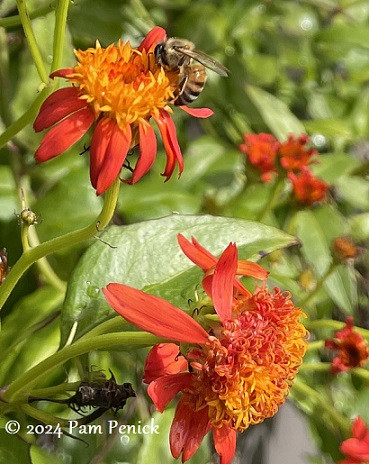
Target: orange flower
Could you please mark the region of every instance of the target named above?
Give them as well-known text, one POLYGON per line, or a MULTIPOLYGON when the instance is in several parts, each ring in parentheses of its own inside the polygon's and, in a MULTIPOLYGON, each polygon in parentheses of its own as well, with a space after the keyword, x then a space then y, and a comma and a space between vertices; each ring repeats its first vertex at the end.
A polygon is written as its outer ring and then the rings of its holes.
POLYGON ((267 182, 271 180, 273 172, 276 172, 275 164, 275 160, 280 143, 278 141, 273 135, 264 133, 258 134, 245 134, 244 139, 245 143, 240 145, 239 148, 245 154, 252 165, 262 173, 261 178, 262 182, 267 182))
POLYGON ((303 134, 297 137, 293 135, 289 135, 288 140, 280 145, 279 150, 280 163, 283 168, 288 171, 298 171, 312 163, 311 162, 311 157, 319 152, 314 149, 306 149, 305 146, 309 141, 309 137, 305 134, 303 134))
POLYGON ((212 430, 216 450, 220 457, 221 464, 230 464, 235 452, 237 433, 274 415, 288 394, 307 347, 306 337, 307 331, 299 321, 302 311, 294 306, 288 292, 281 292, 277 287, 270 293, 263 284, 252 294, 237 280, 236 275, 264 275, 256 264, 237 259, 237 247, 231 243, 218 260, 193 239, 191 243, 180 235, 180 243, 186 254, 205 271, 204 286, 212 298, 214 308, 221 322, 211 321, 205 329, 186 313, 162 299, 121 284, 109 284, 103 291, 108 302, 115 310, 131 323, 158 336, 184 343, 181 347, 181 352, 171 344, 159 344, 151 350, 146 363, 144 378, 149 382, 148 393, 158 410, 162 412, 168 404, 181 391, 170 433, 170 444, 172 455, 177 459, 182 453, 182 463, 191 458, 198 448, 204 436, 212 430))
POLYGON ((340 261, 344 261, 358 257, 360 250, 353 242, 350 238, 346 237, 337 237, 333 242, 333 253, 336 258, 340 261))
MULTIPOLYGON (((37 161, 43 162, 61 154, 76 142, 94 125, 94 129, 90 149, 90 174, 91 182, 98 195, 106 191, 119 174, 129 149, 137 145, 140 149, 140 156, 133 172, 130 182, 135 183, 149 170, 154 161, 157 149, 155 132, 149 122, 152 117, 157 123, 167 155, 167 162, 163 173, 167 181, 171 176, 177 162, 180 175, 183 170, 183 159, 176 135, 176 128, 170 116, 168 104, 174 99, 174 91, 179 85, 179 73, 167 71, 156 63, 153 51, 156 45, 166 38, 166 31, 158 26, 151 30, 138 48, 133 48, 129 42, 110 45, 103 49, 97 41, 95 48, 75 52, 78 62, 74 68, 61 69, 52 73, 50 77, 63 77, 69 80, 74 86, 57 90, 45 100, 34 123, 34 128, 36 132, 51 128, 44 137, 35 155, 37 161)), ((197 117, 209 117, 213 112, 205 108, 192 109, 181 107, 187 112, 197 117)))
POLYGON ((326 193, 328 188, 328 184, 316 177, 306 167, 301 169, 301 172, 298 176, 293 173, 289 173, 288 177, 292 183, 293 188, 293 192, 297 200, 301 203, 306 205, 310 205, 318 201, 325 199, 326 193))
POLYGON ((340 449, 343 453, 347 455, 346 459, 338 463, 341 464, 367 464, 369 461, 369 430, 366 425, 363 419, 359 415, 354 421, 352 425, 352 437, 342 442, 340 449))
POLYGON ((368 344, 361 335, 353 330, 353 317, 351 316, 346 318, 346 326, 342 329, 336 332, 334 336, 334 339, 325 341, 325 346, 330 349, 334 350, 338 350, 338 355, 333 359, 332 366, 332 373, 336 374, 342 371, 346 371, 352 368, 364 365, 367 361, 369 354, 368 344))

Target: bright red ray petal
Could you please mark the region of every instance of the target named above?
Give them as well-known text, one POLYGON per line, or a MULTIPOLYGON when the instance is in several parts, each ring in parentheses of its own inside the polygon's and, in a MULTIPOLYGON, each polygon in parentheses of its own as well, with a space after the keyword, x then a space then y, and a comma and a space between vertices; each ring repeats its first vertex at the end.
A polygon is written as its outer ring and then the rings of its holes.
POLYGON ((95 118, 94 114, 90 108, 85 108, 74 113, 49 130, 42 140, 40 146, 36 152, 35 157, 38 162, 44 162, 64 152, 84 135, 93 123, 95 118))
MULTIPOLYGON (((367 432, 369 433, 369 432, 363 419, 359 415, 355 420, 352 425, 352 429, 353 437, 360 439, 364 438, 367 432)), ((336 346, 333 341, 329 340, 326 340, 326 345, 328 348, 328 342, 333 342, 334 346, 330 346, 330 348, 335 348, 336 346)))
POLYGON ((214 446, 217 452, 220 457, 220 464, 230 464, 234 456, 236 448, 236 432, 228 427, 224 426, 219 429, 213 429, 214 446))
POLYGON ((72 87, 58 90, 51 95, 52 99, 46 99, 40 110, 40 111, 33 125, 35 131, 38 132, 50 127, 72 113, 88 106, 85 100, 78 99, 78 93, 77 89, 72 87))
POLYGON ((231 318, 233 299, 233 290, 237 267, 237 249, 236 245, 231 243, 228 246, 222 254, 218 261, 215 268, 212 285, 212 297, 215 310, 223 323, 231 318))
POLYGON ((250 261, 243 260, 239 260, 238 262, 236 275, 240 275, 253 277, 257 279, 264 280, 268 277, 269 272, 259 265, 250 261))
POLYGON ((148 32, 148 33, 141 43, 137 48, 141 52, 144 48, 147 52, 148 51, 159 43, 164 41, 166 38, 166 31, 162 28, 158 26, 156 26, 148 32))
POLYGON ((193 262, 200 267, 205 271, 211 268, 216 264, 217 260, 214 256, 203 247, 192 237, 192 243, 185 238, 181 233, 177 235, 178 242, 184 254, 193 262))
POLYGON ((131 182, 133 184, 137 182, 142 176, 148 172, 152 165, 155 159, 157 151, 157 145, 155 133, 153 129, 149 123, 145 124, 139 124, 139 136, 140 156, 136 164, 133 174, 131 182))
POLYGON ((74 73, 74 68, 66 68, 58 70, 57 70, 52 73, 51 73, 49 77, 53 79, 56 77, 64 77, 64 78, 69 75, 74 73))
POLYGON ((369 444, 366 443, 356 438, 351 438, 346 440, 341 444, 340 449, 343 453, 358 460, 360 462, 369 460, 369 444))
POLYGON ((160 377, 167 375, 177 374, 188 370, 188 362, 180 353, 179 346, 173 343, 162 343, 154 346, 150 351, 146 359, 143 377, 143 381, 148 384, 160 377))
POLYGON ((103 165, 114 127, 115 127, 115 123, 112 119, 108 118, 101 118, 95 128, 92 139, 90 149, 90 177, 92 185, 96 189, 99 176, 101 169, 103 165))
POLYGON ((187 440, 188 435, 190 431, 191 424, 194 411, 190 407, 185 393, 180 399, 178 403, 172 425, 171 426, 169 437, 170 447, 172 455, 176 460, 179 457, 183 450, 187 440))
POLYGON ((211 427, 208 416, 208 408, 206 407, 197 412, 193 413, 190 428, 184 448, 182 458, 182 462, 184 462, 191 458, 195 453, 199 447, 205 435, 209 432, 211 427))
POLYGON ((210 271, 212 272, 206 275, 205 276, 202 281, 202 285, 204 290, 209 297, 212 298, 212 293, 213 277, 213 271, 210 271))
POLYGON ((186 106, 180 106, 181 109, 187 113, 195 117, 200 118, 207 118, 213 115, 214 113, 211 109, 207 108, 190 108, 186 106))
POLYGON ((163 376, 155 380, 149 384, 147 391, 148 394, 154 403, 156 408, 159 412, 163 412, 165 408, 172 399, 176 396, 178 392, 186 388, 189 388, 192 384, 192 380, 193 374, 187 372, 185 373, 181 373, 170 375, 163 376))
POLYGON ((179 174, 181 174, 184 166, 183 159, 176 135, 176 131, 174 123, 169 114, 164 110, 160 110, 160 114, 158 118, 154 116, 154 118, 158 125, 162 138, 164 146, 167 156, 167 161, 164 172, 162 174, 168 180, 171 176, 173 172, 175 165, 176 159, 179 166, 179 174))
POLYGON ((112 184, 119 174, 128 151, 130 147, 132 137, 131 128, 128 123, 122 131, 116 123, 111 134, 110 141, 98 176, 96 190, 96 194, 99 195, 105 192, 112 184))
POLYGON ((164 337, 168 339, 183 342, 204 344, 207 340, 209 334, 193 319, 188 315, 168 302, 155 296, 147 294, 139 290, 121 284, 111 283, 102 291, 111 307, 131 323, 160 337, 164 337))

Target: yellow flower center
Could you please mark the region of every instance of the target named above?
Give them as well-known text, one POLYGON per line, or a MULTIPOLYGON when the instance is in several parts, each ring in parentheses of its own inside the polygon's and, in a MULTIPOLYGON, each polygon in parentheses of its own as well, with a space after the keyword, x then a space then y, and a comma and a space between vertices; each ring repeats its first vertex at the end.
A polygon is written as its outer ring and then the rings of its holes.
POLYGON ((178 74, 174 72, 165 72, 163 68, 156 64, 154 54, 145 50, 140 51, 132 48, 129 42, 125 43, 119 41, 118 45, 112 44, 103 49, 97 42, 96 48, 91 48, 84 51, 74 51, 79 62, 74 68, 74 72, 68 76, 69 80, 80 88, 80 98, 90 103, 97 117, 102 113, 111 119, 115 119, 122 129, 128 124, 136 125, 142 120, 146 120, 153 116, 158 116, 159 110, 166 107, 167 103, 174 98, 174 91, 178 84, 178 74))
POLYGON ((187 397, 193 409, 198 410, 207 406, 209 411, 209 419, 213 427, 219 428, 225 425, 239 432, 274 415, 285 399, 307 347, 305 327, 297 320, 302 313, 300 309, 294 307, 288 296, 276 290, 273 295, 262 289, 250 299, 237 302, 234 312, 235 318, 220 329, 216 336, 211 336, 208 344, 200 353, 192 352, 193 358, 197 360, 190 364, 196 373, 193 385, 187 392, 187 397))

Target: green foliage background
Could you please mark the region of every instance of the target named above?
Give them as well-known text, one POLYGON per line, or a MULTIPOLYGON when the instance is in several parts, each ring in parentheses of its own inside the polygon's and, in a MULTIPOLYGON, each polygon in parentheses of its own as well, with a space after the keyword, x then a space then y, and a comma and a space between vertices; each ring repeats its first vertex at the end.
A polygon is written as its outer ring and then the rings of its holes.
MULTIPOLYGON (((192 235, 217 255, 231 241, 237 241, 242 258, 257 259, 271 271, 271 283, 291 291, 294 301, 309 301, 303 308, 311 320, 312 341, 332 337, 334 325, 321 328, 313 322, 355 316, 358 325, 369 329, 368 295, 369 181, 369 2, 356 0, 278 0, 274 1, 238 0, 141 0, 74 0, 69 6, 63 66, 74 66, 73 48, 93 47, 97 38, 103 47, 121 38, 137 45, 154 24, 166 28, 168 35, 191 39, 200 49, 226 65, 232 71, 226 80, 209 71, 208 83, 195 105, 213 108, 215 115, 201 122, 176 109, 173 116, 185 161, 184 174, 164 184, 161 175, 166 160, 162 147, 151 171, 135 186, 122 185, 114 223, 100 238, 96 238, 48 256, 48 262, 57 275, 57 284, 42 266, 33 266, 19 282, 2 311, 0 338, 0 390, 64 345, 77 322, 76 339, 112 315, 101 296, 100 288, 113 279, 157 294, 186 309, 188 299, 193 297, 201 276, 184 258, 174 254, 176 232, 192 235), (321 155, 312 172, 331 185, 328 201, 305 210, 292 201, 287 182, 275 205, 256 223, 269 203, 273 185, 260 183, 237 149, 245 132, 270 132, 283 142, 290 133, 308 133, 321 155), (332 266, 331 244, 334 238, 349 234, 363 249, 356 265, 338 265, 311 299, 312 288, 332 266), (137 238, 144 233, 152 233, 151 248, 137 238), (303 275, 313 276, 305 287, 303 275)), ((60 157, 38 166, 33 157, 41 138, 29 124, 0 149, 0 248, 7 247, 9 265, 13 267, 22 252, 18 214, 21 210, 21 188, 28 206, 38 215, 37 236, 42 242, 89 224, 97 217, 102 205, 89 182, 88 153, 79 156, 88 137, 60 157)), ((61 462, 87 464, 124 462, 135 464, 173 462, 166 441, 174 408, 154 417, 163 432, 160 436, 135 436, 124 448, 116 437, 85 436, 90 446, 64 437, 58 445, 49 440, 43 448, 39 439, 24 433, 25 425, 40 422, 15 408, 0 419, 0 427, 10 418, 19 420, 24 427, 19 439, 0 430, 0 462, 34 464, 61 462)), ((308 351, 305 362, 313 368, 300 371, 300 388, 292 389, 291 397, 308 418, 320 454, 311 458, 311 463, 332 463, 342 458, 338 444, 348 436, 348 427, 340 429, 318 401, 328 404, 348 421, 359 414, 369 423, 367 372, 364 368, 332 379, 328 370, 314 370, 314 364, 329 360, 321 345, 308 351), (321 395, 319 400, 301 387, 302 383, 321 395)), ((25 40, 14 0, 0 1, 0 126, 1 132, 24 114, 38 95, 41 83, 25 40)), ((113 370, 119 383, 132 382, 138 395, 135 405, 129 401, 122 418, 129 423, 149 420, 153 411, 140 378, 147 349, 123 349, 92 352, 49 372, 36 387, 49 387, 67 381, 78 381, 89 366, 113 370)), ((33 27, 46 66, 51 63, 56 1, 26 0, 33 27)), ((206 441, 190 463, 216 462, 206 441)), ((74 418, 76 414, 59 405, 38 406, 62 418, 74 418)))

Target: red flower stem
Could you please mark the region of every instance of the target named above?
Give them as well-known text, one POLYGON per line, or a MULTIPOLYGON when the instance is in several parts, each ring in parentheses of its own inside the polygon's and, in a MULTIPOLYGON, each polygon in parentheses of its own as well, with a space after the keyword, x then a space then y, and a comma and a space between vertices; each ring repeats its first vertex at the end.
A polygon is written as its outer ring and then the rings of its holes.
MULTIPOLYGON (((347 325, 345 322, 336 321, 331 319, 319 319, 321 320, 305 321, 304 323, 305 327, 310 331, 314 331, 317 329, 330 329, 334 331, 340 330, 347 325)), ((367 340, 369 340, 369 330, 360 327, 354 326, 353 330, 358 333, 367 340)))
POLYGON ((29 267, 38 260, 50 254, 65 248, 67 248, 92 237, 105 228, 110 221, 114 213, 118 197, 120 182, 118 177, 107 191, 103 207, 98 217, 88 226, 42 243, 35 247, 26 249, 12 268, 0 288, 0 309, 1 309, 18 281, 29 267))
MULTIPOLYGON (((56 1, 50 2, 47 1, 45 5, 29 13, 29 18, 32 19, 45 16, 53 11, 55 7, 56 1)), ((16 27, 22 24, 21 20, 20 15, 14 15, 4 18, 0 18, 0 27, 5 28, 11 28, 16 27)))
POLYGON ((48 86, 43 88, 30 107, 24 114, 8 127, 0 136, 0 148, 1 148, 14 137, 14 136, 35 119, 43 102, 48 95, 54 90, 54 84, 48 86))
MULTIPOLYGON (((328 402, 326 398, 306 384, 306 382, 301 380, 297 377, 294 382, 293 386, 292 391, 300 393, 305 402, 307 397, 309 399, 309 403, 312 402, 316 408, 320 415, 322 411, 325 412, 331 417, 332 421, 331 420, 332 429, 335 430, 335 424, 340 428, 344 435, 349 435, 351 426, 350 420, 346 418, 340 413, 336 410, 334 406, 328 402)), ((294 400, 299 402, 298 398, 294 394, 294 400)))
POLYGON ((67 17, 69 2, 69 0, 59 0, 57 4, 56 14, 55 21, 54 38, 53 47, 53 59, 51 67, 51 72, 57 70, 61 67, 62 63, 63 49, 65 38, 65 33, 67 17))
POLYGON ((5 401, 10 402, 28 397, 30 392, 33 388, 47 373, 71 359, 94 350, 107 350, 121 346, 128 345, 130 349, 134 346, 151 346, 168 340, 160 338, 146 332, 117 332, 82 339, 71 345, 65 347, 42 361, 38 364, 27 371, 11 384, 2 396, 5 401))
POLYGON ((29 47, 30 51, 41 81, 47 84, 49 80, 49 77, 45 67, 41 53, 37 43, 37 41, 33 31, 30 19, 29 14, 26 7, 25 0, 18 0, 16 1, 19 14, 22 25, 29 47))
POLYGON ((308 304, 319 292, 329 276, 331 275, 336 268, 337 264, 337 263, 333 261, 325 273, 321 276, 316 285, 314 289, 309 293, 301 300, 298 302, 298 306, 304 309, 304 306, 308 304))
POLYGON ((273 187, 270 193, 270 195, 261 211, 259 213, 256 218, 256 221, 261 222, 264 220, 267 215, 274 207, 277 199, 283 187, 284 181, 284 177, 278 177, 278 178, 275 182, 273 187))

